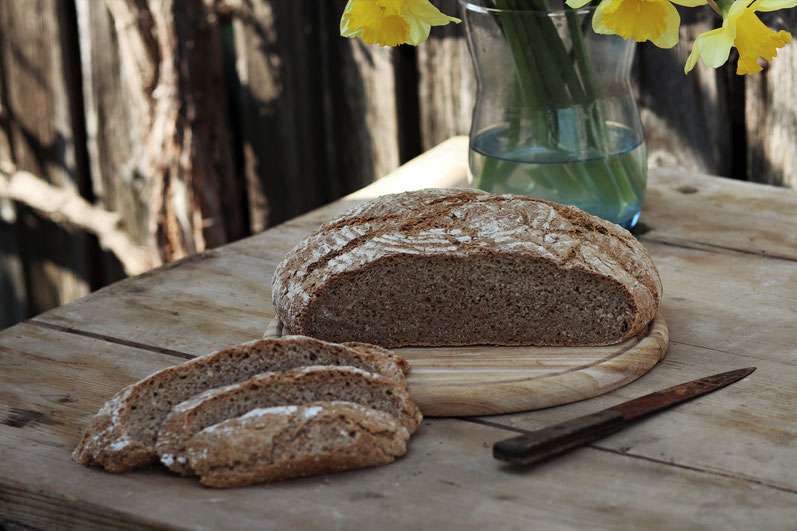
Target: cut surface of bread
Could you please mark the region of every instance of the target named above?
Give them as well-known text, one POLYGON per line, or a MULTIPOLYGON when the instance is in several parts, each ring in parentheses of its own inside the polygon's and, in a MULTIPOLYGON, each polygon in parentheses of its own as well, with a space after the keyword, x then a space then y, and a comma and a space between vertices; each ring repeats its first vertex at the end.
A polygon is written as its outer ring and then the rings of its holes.
POLYGON ((338 345, 305 337, 290 336, 279 339, 260 340, 221 350, 157 372, 143 380, 126 388, 106 403, 92 420, 71 457, 77 462, 88 465, 98 464, 113 472, 130 470, 156 461, 155 443, 161 424, 173 406, 206 390, 245 380, 264 372, 289 370, 299 367, 315 365, 345 365, 380 374, 386 379, 404 385, 404 371, 408 368, 405 360, 382 349, 359 345, 351 346, 338 345))
POLYGON ((278 315, 289 331, 333 341, 358 341, 390 347, 491 344, 506 345, 592 346, 616 343, 640 334, 654 317, 661 298, 661 282, 654 264, 644 247, 625 229, 576 209, 522 196, 496 195, 474 190, 431 189, 379 197, 326 224, 303 240, 278 266, 273 279, 273 302, 278 315))
POLYGON ((414 432, 423 417, 404 387, 382 376, 351 367, 323 367, 319 366, 259 375, 249 380, 207 391, 175 406, 164 421, 156 443, 156 449, 162 463, 175 472, 187 475, 192 473, 185 454, 186 444, 192 436, 207 427, 231 418, 240 416, 254 409, 278 406, 299 405, 322 401, 343 401, 356 403, 392 414, 410 434, 414 432))
POLYGON ((232 487, 387 464, 406 453, 409 433, 391 414, 359 404, 336 401, 255 409, 242 416, 207 427, 189 439, 186 448, 186 456, 191 468, 198 475, 203 485, 215 487, 232 487))

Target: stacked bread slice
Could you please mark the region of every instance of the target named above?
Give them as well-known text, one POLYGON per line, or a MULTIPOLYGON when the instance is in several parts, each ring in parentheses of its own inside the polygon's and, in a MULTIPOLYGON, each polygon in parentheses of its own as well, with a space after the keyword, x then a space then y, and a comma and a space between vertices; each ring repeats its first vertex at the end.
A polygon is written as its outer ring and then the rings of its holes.
POLYGON ((419 424, 422 416, 407 392, 404 374, 409 368, 405 360, 385 349, 358 343, 336 344, 300 336, 255 341, 219 351, 160 371, 124 389, 104 405, 92 421, 72 456, 77 463, 102 466, 108 471, 123 472, 160 460, 169 468, 184 475, 197 474, 204 485, 226 487, 388 463, 406 452, 407 441, 419 424))

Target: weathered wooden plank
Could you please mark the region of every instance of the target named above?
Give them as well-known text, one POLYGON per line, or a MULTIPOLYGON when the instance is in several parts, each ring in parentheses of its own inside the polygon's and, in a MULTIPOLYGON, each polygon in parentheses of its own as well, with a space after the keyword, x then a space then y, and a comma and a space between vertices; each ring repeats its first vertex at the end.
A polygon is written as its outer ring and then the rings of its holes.
MULTIPOLYGON (((0 198, 0 328, 4 328, 23 320, 26 316, 26 301, 24 269, 20 256, 19 245, 19 237, 15 228, 17 213, 16 205, 8 199, 0 198)), ((8 165, 13 163, 9 134, 10 128, 5 97, 5 86, 4 69, 2 65, 2 56, 0 56, 0 165, 8 165)))
MULTIPOLYGON (((17 235, 12 224, 2 221, 0 225, 0 329, 16 324, 26 318, 26 296, 23 265, 19 256, 19 244, 17 235)), ((15 207, 9 204, 0 206, 0 208, 11 209, 11 214, 15 216, 15 207)))
MULTIPOLYGON (((465 36, 464 23, 432 28, 428 41, 417 47, 418 90, 421 144, 423 151, 427 150, 455 135, 467 135, 470 131, 472 111, 476 96, 476 80, 465 36)), ((458 0, 442 0, 434 4, 444 13, 462 18, 458 0)))
POLYGON ((218 20, 211 2, 178 0, 139 2, 109 0, 105 2, 78 2, 80 31, 85 47, 82 53, 90 151, 93 169, 100 172, 95 178, 97 195, 105 207, 120 211, 125 226, 139 243, 148 247, 155 263, 172 260, 237 239, 246 233, 241 207, 244 203, 233 163, 227 92, 223 74, 218 20))
POLYGON ((750 366, 757 366, 757 370, 747 378, 727 388, 636 422, 617 434, 593 443, 594 447, 682 466, 760 481, 768 486, 797 492, 797 473, 780 465, 778 456, 790 454, 797 432, 791 420, 789 403, 797 399, 797 394, 790 382, 797 372, 793 363, 776 361, 749 353, 743 355, 711 348, 696 347, 673 340, 667 357, 652 371, 639 380, 610 393, 585 402, 566 405, 554 409, 491 417, 489 421, 530 430, 542 428, 555 423, 606 408, 653 391, 712 374, 750 366))
MULTIPOLYGON (((172 476, 159 466, 125 474, 112 474, 72 463, 68 457, 86 423, 113 388, 145 375, 146 369, 167 366, 171 360, 150 352, 23 324, 0 335, 0 407, 0 516, 29 525, 48 527, 168 526, 214 528, 279 528, 372 529, 375 521, 384 527, 470 529, 526 527, 530 521, 541 527, 565 529, 637 527, 747 527, 773 530, 788 527, 797 515, 797 491, 735 473, 743 464, 785 469, 777 459, 758 461, 768 450, 750 451, 749 442, 764 443, 766 435, 731 423, 719 425, 731 447, 733 471, 679 466, 680 452, 701 452, 696 443, 721 444, 702 439, 706 434, 691 425, 688 413, 706 413, 696 402, 645 422, 613 438, 628 436, 631 443, 650 446, 651 457, 638 452, 584 448, 526 471, 499 464, 490 456, 490 444, 509 435, 508 431, 451 419, 426 420, 411 441, 409 453, 390 466, 239 489, 215 490, 200 487, 194 479, 172 476), (57 341, 59 349, 47 347, 57 341)), ((796 391, 746 380, 737 384, 754 407, 764 402, 769 415, 788 415, 788 404, 774 400, 775 391, 796 391)), ((657 386, 696 369, 682 364, 656 381, 657 386)), ((717 394, 710 409, 724 411, 740 407, 741 402, 722 400, 717 394)), ((777 377, 781 367, 774 363, 769 377, 784 383, 792 374, 777 377)), ((550 417, 565 411, 564 407, 537 412, 550 417)))
MULTIPOLYGON (((81 100, 76 38, 69 3, 40 0, 31 3, 3 2, 0 6, 0 52, 4 83, 3 108, 8 129, 8 152, 4 156, 20 169, 27 170, 59 186, 86 193, 89 184, 86 165, 81 153, 83 139, 80 122, 82 118, 79 104, 81 100)), ((89 258, 92 244, 85 235, 76 231, 57 227, 26 208, 19 208, 18 216, 19 251, 26 270, 26 283, 29 312, 36 313, 86 295, 92 282, 89 258)))
POLYGON ((701 246, 718 251, 729 250, 778 257, 790 260, 797 260, 797 193, 791 190, 715 177, 711 177, 661 168, 653 171, 643 207, 641 222, 650 230, 642 236, 643 241, 652 240, 677 244, 701 246))
POLYGON ((257 0, 243 3, 233 13, 237 78, 239 83, 238 99, 244 162, 249 199, 250 223, 254 232, 295 216, 363 186, 398 166, 398 128, 393 51, 340 37, 337 30, 345 1, 319 3, 308 0, 289 2, 257 0))
POLYGON ((114 22, 105 3, 88 0, 77 0, 75 4, 77 9, 80 40, 82 83, 85 105, 87 142, 94 194, 105 208, 119 214, 122 226, 140 246, 148 246, 150 235, 147 223, 148 197, 143 193, 144 177, 133 174, 133 158, 137 148, 136 127, 132 113, 132 106, 123 66, 119 56, 119 44, 114 22))
POLYGON ((10 427, 20 428, 30 440, 55 446, 56 441, 44 437, 43 426, 49 435, 69 441, 57 444, 62 448, 76 444, 88 421, 109 398, 128 385, 143 378, 156 371, 186 361, 178 357, 92 338, 81 337, 26 323, 22 323, 5 331, 0 340, 0 363, 2 375, 0 398, 4 430, 10 427))
MULTIPOLYGON (((797 152, 794 148, 797 143, 797 97, 794 87, 797 82, 797 49, 793 42, 778 51, 777 57, 762 72, 745 78, 745 120, 747 143, 747 177, 753 181, 797 188, 797 152)), ((764 14, 762 18, 775 30, 783 29, 797 34, 797 12, 792 9, 772 14, 764 14)))
POLYGON ((680 42, 674 48, 663 50, 648 43, 638 46, 637 87, 650 164, 730 177, 733 171, 732 143, 728 93, 728 66, 715 70, 699 63, 689 75, 684 75, 683 69, 695 38, 700 34, 713 28, 717 17, 708 7, 681 11, 680 42))
POLYGON ((37 316, 34 321, 57 327, 119 339, 194 355, 206 354, 225 347, 260 338, 274 314, 270 293, 270 279, 274 266, 257 259, 221 250, 213 250, 107 287, 92 296, 37 316))
POLYGON ((660 272, 664 289, 664 297, 661 310, 668 322, 672 341, 710 348, 723 352, 749 355, 755 358, 765 358, 791 363, 797 353, 794 338, 794 324, 797 320, 797 265, 792 261, 767 258, 744 253, 705 251, 645 241, 660 272))
POLYGON ((322 2, 320 10, 317 3, 310 2, 319 12, 322 43, 319 53, 323 58, 323 85, 329 92, 329 98, 325 103, 325 129, 326 152, 330 172, 337 172, 338 185, 327 183, 325 175, 317 185, 331 190, 333 199, 355 191, 387 174, 399 166, 399 133, 398 101, 399 95, 395 76, 396 62, 395 51, 391 48, 367 45, 358 39, 348 39, 339 36, 340 18, 346 5, 346 0, 322 2))

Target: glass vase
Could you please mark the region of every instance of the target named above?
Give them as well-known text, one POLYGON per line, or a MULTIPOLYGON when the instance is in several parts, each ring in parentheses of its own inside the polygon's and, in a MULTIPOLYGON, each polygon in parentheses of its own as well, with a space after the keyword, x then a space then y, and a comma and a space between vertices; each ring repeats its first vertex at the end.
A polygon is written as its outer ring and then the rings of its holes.
POLYGON ((470 135, 469 167, 472 187, 496 193, 516 193, 574 206, 630 229, 638 222, 647 180, 646 147, 637 105, 630 83, 630 72, 635 47, 633 41, 614 36, 596 34, 591 28, 595 7, 550 9, 546 0, 460 0, 469 48, 476 72, 478 88, 470 135))

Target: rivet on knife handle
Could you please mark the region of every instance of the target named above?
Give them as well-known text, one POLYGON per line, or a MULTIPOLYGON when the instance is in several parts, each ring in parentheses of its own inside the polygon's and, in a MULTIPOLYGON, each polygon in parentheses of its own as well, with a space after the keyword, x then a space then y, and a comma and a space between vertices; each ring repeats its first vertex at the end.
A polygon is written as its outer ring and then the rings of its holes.
POLYGON ((493 454, 495 458, 521 465, 527 465, 573 448, 601 438, 620 430, 625 425, 623 414, 610 410, 604 410, 599 412, 563 422, 540 430, 501 441, 495 444, 493 448, 493 454))

